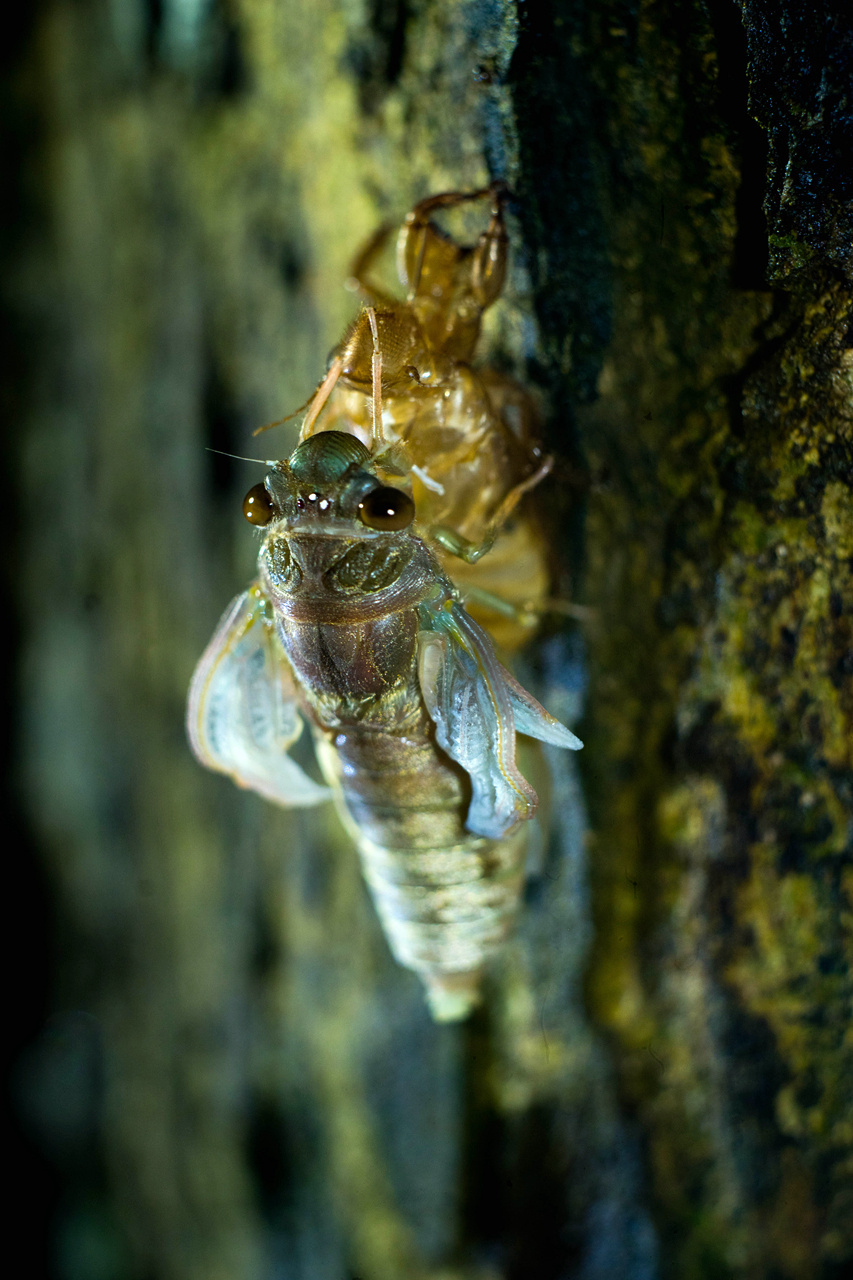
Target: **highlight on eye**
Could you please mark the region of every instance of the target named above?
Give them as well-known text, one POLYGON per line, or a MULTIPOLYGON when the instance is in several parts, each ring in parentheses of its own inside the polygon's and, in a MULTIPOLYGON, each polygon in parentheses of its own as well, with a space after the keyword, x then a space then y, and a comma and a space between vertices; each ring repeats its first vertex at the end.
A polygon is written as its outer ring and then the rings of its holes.
POLYGON ((270 523, 274 516, 274 509, 272 501, 263 483, 258 483, 249 490, 243 501, 243 515, 250 524, 262 527, 270 523))
POLYGON ((367 527, 380 531, 398 531, 406 528, 412 523, 415 513, 415 506, 411 497, 404 492, 391 487, 381 486, 372 490, 363 498, 358 507, 360 519, 367 527))

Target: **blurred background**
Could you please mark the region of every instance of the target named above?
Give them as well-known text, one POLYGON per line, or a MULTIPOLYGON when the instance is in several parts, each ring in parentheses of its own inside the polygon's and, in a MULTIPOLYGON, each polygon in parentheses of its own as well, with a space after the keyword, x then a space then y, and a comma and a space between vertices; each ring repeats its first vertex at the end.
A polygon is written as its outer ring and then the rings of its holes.
POLYGON ((27 1276, 72 1280, 842 1280, 853 1263, 853 1117, 850 1051, 853 786, 853 413, 851 409, 850 26, 842 5, 720 0, 190 0, 39 0, 8 19, 2 56, 4 549, 7 662, 8 1002, 14 1222, 27 1276), (506 296, 490 316, 482 353, 535 389, 556 474, 541 490, 562 592, 583 607, 582 622, 551 623, 521 660, 522 679, 586 741, 578 759, 548 757, 550 821, 532 860, 520 930, 490 974, 483 1008, 464 1026, 432 1025, 416 978, 392 962, 348 843, 329 808, 283 814, 197 767, 183 737, 187 680, 224 607, 252 576, 257 544, 239 503, 261 472, 224 454, 287 455, 294 424, 252 441, 251 432, 305 401, 358 301, 342 287, 354 253, 377 226, 439 190, 475 188, 497 177, 509 182, 512 263, 506 296))

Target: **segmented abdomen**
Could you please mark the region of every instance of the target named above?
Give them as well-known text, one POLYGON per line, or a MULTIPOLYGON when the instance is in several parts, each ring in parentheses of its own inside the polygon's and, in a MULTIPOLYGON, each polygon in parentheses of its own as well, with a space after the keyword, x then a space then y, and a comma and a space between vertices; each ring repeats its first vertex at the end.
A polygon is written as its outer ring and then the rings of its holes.
POLYGON ((471 794, 466 774, 436 746, 429 733, 405 739, 364 727, 318 741, 318 752, 325 776, 339 798, 342 816, 358 848, 365 877, 396 960, 422 976, 434 1016, 440 1020, 462 1019, 478 1000, 481 968, 505 941, 517 910, 525 859, 526 833, 523 827, 498 841, 472 835, 463 827, 471 794))
POLYGON ((510 929, 517 909, 524 863, 526 832, 522 829, 499 841, 470 836, 453 847, 406 850, 382 848, 361 834, 357 840, 364 872, 394 955, 401 964, 422 974, 433 1015, 441 1021, 464 1017, 478 1000, 481 967, 500 948, 510 929))

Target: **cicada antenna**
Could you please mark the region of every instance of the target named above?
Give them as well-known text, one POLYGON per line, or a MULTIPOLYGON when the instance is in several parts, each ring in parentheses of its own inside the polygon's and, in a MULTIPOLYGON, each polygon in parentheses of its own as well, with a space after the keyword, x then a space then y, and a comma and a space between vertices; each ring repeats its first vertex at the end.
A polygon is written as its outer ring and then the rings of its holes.
POLYGON ((236 455, 232 453, 210 447, 206 447, 206 451, 233 459, 263 465, 267 467, 274 464, 267 460, 256 458, 252 458, 240 455, 236 455))

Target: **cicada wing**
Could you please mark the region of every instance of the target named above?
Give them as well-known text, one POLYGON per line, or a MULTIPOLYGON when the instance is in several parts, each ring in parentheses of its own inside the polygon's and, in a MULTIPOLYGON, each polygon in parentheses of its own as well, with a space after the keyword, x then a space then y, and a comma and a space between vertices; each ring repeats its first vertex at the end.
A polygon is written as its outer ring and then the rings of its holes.
POLYGON ((564 725, 553 717, 532 695, 525 690, 505 668, 500 667, 509 695, 516 731, 549 744, 577 751, 583 747, 582 741, 564 725))
POLYGON ((534 816, 537 803, 536 793, 521 775, 515 762, 515 727, 507 684, 487 634, 460 608, 452 604, 426 618, 427 629, 420 631, 419 675, 422 693, 429 713, 436 726, 436 737, 440 746, 469 774, 473 794, 465 824, 472 833, 500 839, 520 821, 534 816))
POLYGON ((492 838, 502 838, 519 822, 534 815, 538 797, 518 769, 515 758, 516 730, 553 744, 576 749, 583 744, 553 717, 499 664, 488 636, 461 607, 448 602, 445 607, 425 616, 425 629, 420 632, 419 675, 422 694, 435 727, 438 744, 468 773, 473 791, 466 824, 471 832, 492 838))
POLYGON ((257 586, 238 597, 228 608, 193 674, 188 698, 187 731, 192 750, 203 765, 231 776, 240 786, 254 790, 272 802, 289 807, 311 806, 330 798, 330 791, 314 782, 286 753, 301 731, 303 722, 298 712, 293 677, 275 633, 274 624, 267 618, 268 604, 257 586))

